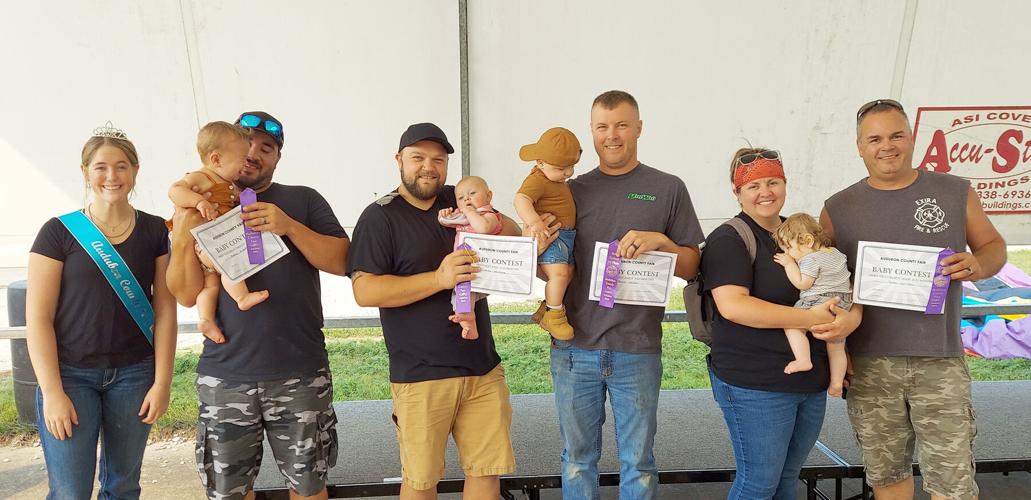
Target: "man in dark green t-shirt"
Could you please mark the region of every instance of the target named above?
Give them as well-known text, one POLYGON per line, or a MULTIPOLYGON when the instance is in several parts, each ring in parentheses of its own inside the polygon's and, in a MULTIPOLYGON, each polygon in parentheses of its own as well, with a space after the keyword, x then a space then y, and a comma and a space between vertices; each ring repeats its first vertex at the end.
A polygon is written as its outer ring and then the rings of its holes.
POLYGON ((574 260, 578 266, 563 301, 575 335, 571 342, 552 339, 551 367, 564 450, 562 456, 564 497, 589 498, 598 496, 601 425, 605 418, 605 399, 611 399, 620 461, 620 498, 655 498, 658 481, 653 449, 661 371, 661 327, 663 308, 616 303, 612 309, 599 307, 599 302, 587 300, 595 243, 619 240, 618 253, 625 258, 635 258, 644 252, 658 250, 677 254, 675 275, 688 280, 696 274, 699 262, 698 246, 704 238, 683 180, 637 161, 637 140, 643 128, 636 100, 627 92, 609 91, 598 96, 591 107, 591 133, 599 161, 598 167, 568 181, 577 207, 574 260))

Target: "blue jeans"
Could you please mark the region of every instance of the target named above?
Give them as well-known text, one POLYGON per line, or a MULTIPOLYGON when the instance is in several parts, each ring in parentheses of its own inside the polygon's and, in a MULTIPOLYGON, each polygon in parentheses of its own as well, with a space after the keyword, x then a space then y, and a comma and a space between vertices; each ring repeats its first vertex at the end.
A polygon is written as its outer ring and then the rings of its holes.
POLYGON ((826 405, 826 391, 806 394, 763 391, 734 386, 721 381, 710 369, 710 377, 714 398, 721 408, 728 428, 736 460, 736 476, 728 496, 730 500, 744 499, 751 500, 764 499, 787 500, 796 498, 800 469, 818 438, 823 422, 826 405))
POLYGON ((46 463, 50 490, 47 499, 85 499, 91 497, 97 461, 98 436, 101 442, 99 477, 100 489, 97 499, 138 499, 140 495, 139 481, 142 461, 151 425, 143 423, 138 415, 144 398, 154 381, 154 360, 149 359, 140 363, 116 369, 82 369, 60 364, 60 373, 64 391, 73 404, 78 420, 78 425, 73 425, 72 436, 62 441, 57 439, 47 430, 44 417, 42 392, 37 389, 36 399, 39 433, 46 463))
POLYGON ((538 258, 538 264, 574 264, 573 251, 576 229, 560 229, 557 237, 538 258))
POLYGON ((571 343, 552 339, 551 368, 560 427, 564 448, 562 455, 562 490, 564 499, 600 499, 598 466, 602 445, 602 425, 606 419, 605 406, 606 396, 610 397, 615 423, 616 442, 620 463, 620 499, 651 499, 657 496, 658 474, 653 453, 657 408, 662 369, 660 353, 637 354, 602 350, 587 350, 574 347, 571 343))

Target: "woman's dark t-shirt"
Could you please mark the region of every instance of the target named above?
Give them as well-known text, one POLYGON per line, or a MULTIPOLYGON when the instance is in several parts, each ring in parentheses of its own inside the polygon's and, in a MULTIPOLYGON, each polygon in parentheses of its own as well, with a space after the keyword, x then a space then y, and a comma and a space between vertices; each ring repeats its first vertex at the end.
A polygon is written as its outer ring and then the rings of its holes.
MULTIPOLYGON (((137 363, 153 355, 153 349, 97 265, 62 223, 56 218, 51 218, 40 230, 31 248, 31 252, 63 262, 59 296, 54 322, 59 362, 75 367, 103 369, 123 367, 137 363)), ((136 226, 125 242, 113 245, 141 286, 148 301, 152 302, 156 259, 168 253, 168 233, 163 219, 137 210, 136 226)))
MULTIPOLYGON (((710 355, 710 365, 717 377, 728 384, 746 388, 769 391, 795 393, 812 393, 826 390, 829 384, 829 372, 825 343, 809 336, 813 370, 788 375, 783 372, 785 366, 794 359, 783 328, 770 329, 754 328, 734 323, 722 317, 717 310, 716 317, 712 325, 712 347, 710 355)), ((791 307, 798 300, 799 292, 788 279, 783 268, 773 260, 773 254, 781 252, 769 233, 743 212, 736 216, 747 223, 756 237, 757 247, 755 260, 752 264, 746 247, 736 230, 729 226, 719 226, 707 238, 702 257, 701 268, 706 292, 723 285, 737 285, 750 289, 750 295, 768 302, 791 307)))

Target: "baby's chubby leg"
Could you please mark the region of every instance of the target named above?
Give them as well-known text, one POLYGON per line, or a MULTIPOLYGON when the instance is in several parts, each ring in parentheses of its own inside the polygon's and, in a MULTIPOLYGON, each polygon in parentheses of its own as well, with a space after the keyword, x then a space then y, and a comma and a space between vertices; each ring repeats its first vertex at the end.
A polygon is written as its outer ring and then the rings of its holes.
POLYGON ((225 341, 223 333, 217 325, 214 319, 217 308, 218 295, 220 290, 219 275, 205 271, 204 274, 204 284, 202 290, 198 294, 196 302, 199 317, 198 330, 216 343, 221 343, 225 341))
POLYGON ((813 366, 812 364, 809 344, 805 330, 797 329, 785 329, 785 333, 795 359, 785 367, 784 373, 789 374, 811 370, 813 366))
POLYGON ((848 362, 845 346, 845 341, 839 341, 837 342, 828 342, 826 344, 830 369, 830 385, 828 389, 828 395, 836 397, 842 396, 843 392, 843 384, 846 374, 848 362))
MULTIPOLYGON (((452 322, 460 324, 462 328, 462 338, 468 340, 474 340, 478 338, 478 331, 476 323, 475 308, 473 307, 471 311, 467 313, 455 313, 448 317, 452 322)), ((473 303, 478 300, 484 297, 484 295, 475 293, 471 296, 473 303), (480 297, 475 296, 480 295, 480 297)), ((456 295, 452 292, 452 306, 454 307, 456 303, 456 295)))
MULTIPOLYGON (((217 305, 217 290, 219 278, 222 286, 230 296, 237 302, 239 309, 245 311, 267 299, 270 294, 265 290, 254 292, 250 292, 245 282, 241 281, 235 284, 231 283, 225 276, 220 276, 215 269, 210 257, 204 251, 198 251, 198 256, 202 265, 206 269, 205 283, 205 287, 208 287, 209 274, 215 277, 215 283, 216 291, 215 296, 217 305)), ((214 318, 214 306, 211 313, 214 318)))
POLYGON ((270 293, 266 290, 254 292, 250 292, 244 280, 234 284, 228 278, 222 275, 221 280, 222 286, 231 297, 236 301, 238 306, 241 311, 246 311, 258 304, 266 300, 270 293))
POLYGON ((553 308, 561 308, 563 301, 564 295, 572 278, 572 270, 573 266, 569 264, 542 264, 541 269, 547 278, 545 289, 545 296, 546 304, 553 308))

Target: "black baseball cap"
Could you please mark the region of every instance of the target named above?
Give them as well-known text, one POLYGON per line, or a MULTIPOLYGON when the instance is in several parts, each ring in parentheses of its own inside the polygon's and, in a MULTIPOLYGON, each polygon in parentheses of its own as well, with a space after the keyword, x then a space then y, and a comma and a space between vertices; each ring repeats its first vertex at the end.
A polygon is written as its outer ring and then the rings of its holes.
POLYGON ((454 153, 454 149, 447 139, 445 134, 439 127, 432 123, 417 123, 409 126, 405 132, 401 135, 398 152, 411 145, 424 140, 429 140, 441 144, 449 155, 454 153))
POLYGON ((252 130, 258 130, 266 133, 272 137, 277 143, 280 149, 283 149, 285 139, 284 134, 283 127, 280 121, 268 113, 260 111, 243 112, 234 123, 252 130))

